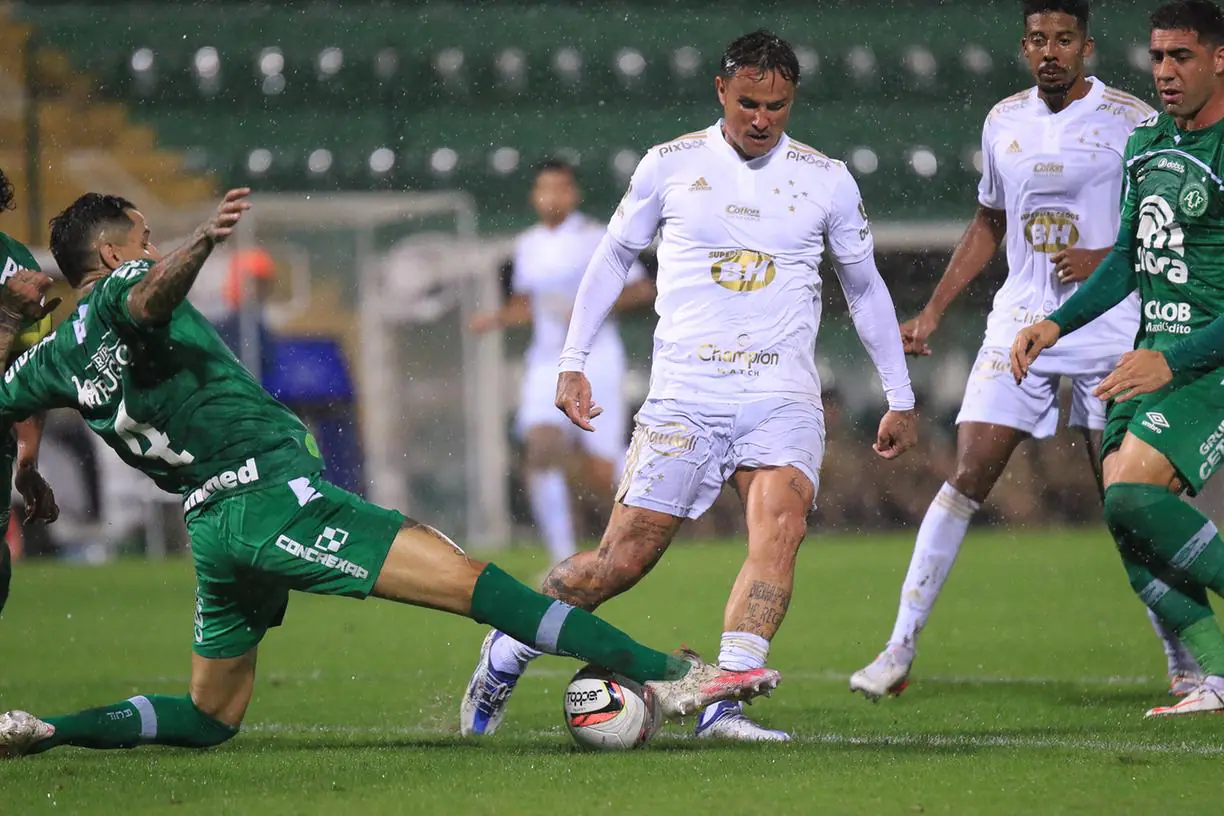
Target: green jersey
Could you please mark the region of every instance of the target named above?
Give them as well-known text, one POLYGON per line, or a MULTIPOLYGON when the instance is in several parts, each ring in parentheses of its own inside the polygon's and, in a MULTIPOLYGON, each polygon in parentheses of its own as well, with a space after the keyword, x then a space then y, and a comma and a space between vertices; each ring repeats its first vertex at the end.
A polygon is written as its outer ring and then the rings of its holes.
MULTIPOLYGON (((15 437, 6 423, 0 427, 0 547, 3 547, 3 536, 11 503, 12 481, 12 466, 17 454, 15 437)), ((42 271, 29 249, 21 243, 0 231, 0 285, 5 285, 12 275, 21 268, 42 271)), ((51 332, 51 321, 49 316, 26 324, 11 350, 14 354, 22 352, 37 343, 51 332)))
POLYGON ((264 391, 223 342, 206 319, 189 303, 180 304, 166 324, 150 325, 134 320, 126 304, 130 291, 150 271, 152 261, 127 262, 101 281, 80 301, 75 313, 47 338, 15 360, 0 384, 0 421, 15 421, 45 408, 70 407, 78 410, 91 428, 130 465, 151 477, 164 490, 181 495, 188 514, 216 499, 265 487, 269 481, 317 474, 323 467, 316 445, 299 418, 264 391))
MULTIPOLYGON (((0 231, 0 285, 5 285, 12 275, 22 268, 41 271, 40 267, 30 251, 25 245, 0 231)), ((37 321, 29 321, 24 325, 11 351, 14 355, 31 347, 49 334, 51 330, 51 317, 47 316, 37 321)))
POLYGON ((1181 132, 1170 115, 1164 112, 1145 121, 1130 135, 1125 158, 1126 172, 1120 241, 1129 234, 1135 281, 1142 298, 1142 318, 1137 347, 1167 351, 1224 313, 1224 121, 1200 130, 1181 132))

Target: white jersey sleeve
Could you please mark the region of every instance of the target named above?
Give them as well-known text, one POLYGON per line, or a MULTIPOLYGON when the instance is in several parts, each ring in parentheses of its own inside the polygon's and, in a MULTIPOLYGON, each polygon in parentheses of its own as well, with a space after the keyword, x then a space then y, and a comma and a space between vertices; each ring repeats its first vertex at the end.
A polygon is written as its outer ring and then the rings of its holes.
POLYGON ((875 264, 870 226, 857 184, 847 170, 833 191, 826 227, 826 243, 840 283, 844 292, 857 333, 880 375, 890 410, 911 410, 914 406, 914 399, 899 333, 895 308, 889 292, 875 264))
POLYGON ((607 231, 619 244, 640 252, 653 242, 660 225, 662 209, 658 184, 658 154, 652 149, 640 161, 633 175, 625 194, 609 222, 607 231))
POLYGON ((843 264, 852 264, 873 256, 874 246, 867 214, 856 182, 848 170, 843 169, 842 175, 833 191, 826 223, 826 247, 833 261, 843 264))
POLYGON ((916 405, 900 337, 894 303, 871 255, 859 261, 851 263, 835 262, 834 267, 847 300, 856 331, 878 372, 890 411, 911 411, 916 405))
POLYGON ((983 125, 981 150, 982 172, 978 187, 978 203, 987 209, 1002 210, 1006 208, 1006 201, 1004 193, 1004 182, 1000 174, 994 155, 990 122, 989 118, 983 125))
POLYGON ((638 252, 620 243, 609 231, 604 236, 593 255, 579 287, 559 363, 559 372, 583 371, 595 339, 623 290, 638 252))

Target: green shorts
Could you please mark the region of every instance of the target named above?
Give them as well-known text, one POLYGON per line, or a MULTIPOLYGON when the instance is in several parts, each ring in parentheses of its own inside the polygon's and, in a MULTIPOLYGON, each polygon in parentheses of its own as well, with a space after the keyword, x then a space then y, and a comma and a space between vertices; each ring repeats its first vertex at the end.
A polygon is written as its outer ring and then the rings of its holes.
POLYGON ((394 539, 406 519, 400 512, 383 509, 331 484, 314 475, 221 499, 189 515, 187 520, 197 580, 193 651, 206 658, 238 657, 258 645, 268 628, 281 624, 291 590, 363 598, 371 592, 394 539))
POLYGON ((1117 449, 1128 432, 1160 451, 1172 464, 1191 495, 1196 495, 1224 461, 1224 367, 1204 373, 1198 372, 1175 375, 1174 380, 1159 391, 1122 403, 1110 402, 1102 443, 1102 458, 1117 449))

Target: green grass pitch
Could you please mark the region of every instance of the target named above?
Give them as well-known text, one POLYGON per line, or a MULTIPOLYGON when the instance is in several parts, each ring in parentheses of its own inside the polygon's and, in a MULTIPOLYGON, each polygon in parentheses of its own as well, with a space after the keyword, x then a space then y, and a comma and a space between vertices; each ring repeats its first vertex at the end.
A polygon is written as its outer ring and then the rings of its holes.
MULTIPOLYGON (((574 750, 559 718, 561 691, 577 662, 547 657, 520 683, 501 734, 481 744, 457 737, 457 708, 484 630, 468 621, 380 602, 294 596, 286 623, 262 645, 259 685, 242 734, 208 752, 153 748, 98 753, 72 748, 0 765, 0 813, 359 814, 675 813, 699 809, 725 813, 1090 813, 1213 812, 1219 805, 1224 719, 1211 716, 1145 723, 1142 712, 1165 699, 1164 658, 1104 531, 1079 532, 973 533, 927 631, 911 689, 875 706, 847 692, 847 675, 873 657, 888 633, 911 544, 910 536, 811 536, 800 558, 795 597, 770 659, 785 675, 779 692, 751 709, 757 717, 796 734, 793 745, 730 746, 693 742, 687 729, 670 725, 646 750, 625 754, 581 754, 574 750)), ((192 578, 189 564, 131 562, 98 568, 19 564, 9 608, 0 624, 0 709, 19 707, 47 715, 113 701, 138 693, 182 693, 186 687, 192 620, 192 578)), ((610 619, 660 649, 684 643, 715 655, 723 602, 740 560, 738 545, 679 543, 643 585, 603 610, 610 619)), ((529 580, 543 565, 535 556, 516 551, 502 559, 508 569, 529 580)))

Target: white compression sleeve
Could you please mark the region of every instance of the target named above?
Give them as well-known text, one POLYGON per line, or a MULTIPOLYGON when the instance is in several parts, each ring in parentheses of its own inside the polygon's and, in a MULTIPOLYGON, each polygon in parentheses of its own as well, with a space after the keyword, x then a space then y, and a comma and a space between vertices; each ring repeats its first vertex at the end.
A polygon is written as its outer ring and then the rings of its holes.
POLYGON ((873 256, 869 255, 864 259, 850 263, 836 263, 835 268, 847 300, 856 331, 879 373, 890 410, 911 410, 916 406, 899 332, 896 312, 890 293, 878 270, 873 256))
POLYGON ((606 232, 587 267, 577 293, 559 366, 560 371, 582 371, 597 334, 624 289, 631 267, 637 259, 639 252, 622 244, 606 232))

